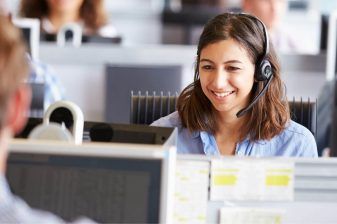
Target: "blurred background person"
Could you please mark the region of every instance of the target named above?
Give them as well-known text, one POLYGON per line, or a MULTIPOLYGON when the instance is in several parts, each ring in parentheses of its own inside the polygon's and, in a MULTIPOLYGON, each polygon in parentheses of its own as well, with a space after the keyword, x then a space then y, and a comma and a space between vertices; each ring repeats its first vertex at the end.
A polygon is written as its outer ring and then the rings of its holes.
MULTIPOLYGON (((30 87, 23 82, 27 78, 28 72, 28 64, 25 55, 26 50, 21 37, 19 30, 13 26, 7 16, 0 15, 0 102, 0 190, 0 223, 65 223, 65 221, 50 213, 39 210, 33 209, 26 204, 22 199, 12 194, 5 175, 8 150, 8 146, 11 138, 24 127, 27 118, 26 116, 29 106, 31 98, 30 87)), ((91 220, 82 218, 75 221, 77 223, 93 223, 91 220)))
POLYGON ((296 43, 292 37, 284 30, 281 28, 280 23, 287 9, 288 4, 287 0, 242 0, 241 5, 243 12, 249 13, 256 16, 262 20, 265 24, 268 30, 270 38, 276 50, 281 53, 298 53, 299 49, 298 43, 296 43))
POLYGON ((217 8, 220 9, 225 9, 227 6, 227 0, 182 0, 181 3, 182 3, 182 7, 186 7, 192 6, 190 7, 196 6, 200 7, 204 6, 217 8))
MULTIPOLYGON (((27 55, 29 64, 30 74, 27 80, 30 83, 44 83, 44 108, 47 108, 51 104, 57 101, 65 99, 65 90, 62 84, 59 79, 57 74, 53 68, 49 65, 39 60, 32 60, 28 54, 27 55)), ((0 0, 0 15, 9 16, 11 12, 10 11, 6 0, 0 0)))
POLYGON ((104 37, 113 37, 117 36, 117 32, 114 26, 108 23, 108 17, 104 7, 104 0, 29 0, 21 0, 19 12, 19 16, 30 18, 38 18, 41 22, 41 31, 50 34, 56 34, 65 24, 74 23, 78 24, 82 27, 84 35, 96 35, 104 37))

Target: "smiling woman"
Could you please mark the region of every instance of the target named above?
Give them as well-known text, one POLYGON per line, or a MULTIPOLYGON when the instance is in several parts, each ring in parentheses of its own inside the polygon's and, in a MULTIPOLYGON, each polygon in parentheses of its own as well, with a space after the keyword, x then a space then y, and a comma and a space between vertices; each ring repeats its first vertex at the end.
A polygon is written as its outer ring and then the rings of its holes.
POLYGON ((249 97, 254 83, 254 73, 255 67, 245 49, 242 48, 237 42, 232 39, 229 39, 210 44, 203 49, 200 56, 199 71, 200 81, 203 92, 210 101, 216 110, 215 111, 219 118, 229 116, 236 113, 247 105, 249 101, 249 97))
POLYGON ((178 153, 193 153, 211 155, 279 156, 317 157, 317 147, 313 136, 309 130, 291 120, 283 83, 280 77, 280 67, 274 49, 269 43, 268 34, 263 23, 255 17, 247 14, 225 13, 217 16, 207 23, 199 40, 196 63, 194 82, 185 88, 178 99, 177 112, 156 121, 151 125, 160 126, 169 126, 178 127, 179 132, 178 139, 178 153))

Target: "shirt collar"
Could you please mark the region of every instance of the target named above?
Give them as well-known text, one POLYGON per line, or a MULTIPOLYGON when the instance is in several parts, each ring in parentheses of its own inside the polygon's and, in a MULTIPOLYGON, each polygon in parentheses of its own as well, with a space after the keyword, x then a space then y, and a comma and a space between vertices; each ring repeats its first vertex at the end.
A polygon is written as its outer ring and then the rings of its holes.
POLYGON ((205 131, 200 131, 199 133, 203 146, 203 150, 206 156, 207 155, 220 155, 220 153, 216 143, 216 141, 213 135, 205 131))
MULTIPOLYGON (((215 139, 213 135, 205 131, 195 131, 193 132, 192 133, 192 138, 196 138, 200 136, 203 146, 203 150, 206 156, 207 155, 220 155, 220 152, 217 146, 215 139)), ((245 139, 237 144, 237 149, 238 149, 242 148, 239 146, 249 144, 250 140, 248 135, 245 139)), ((263 145, 267 144, 267 140, 258 140, 253 143, 263 145)))

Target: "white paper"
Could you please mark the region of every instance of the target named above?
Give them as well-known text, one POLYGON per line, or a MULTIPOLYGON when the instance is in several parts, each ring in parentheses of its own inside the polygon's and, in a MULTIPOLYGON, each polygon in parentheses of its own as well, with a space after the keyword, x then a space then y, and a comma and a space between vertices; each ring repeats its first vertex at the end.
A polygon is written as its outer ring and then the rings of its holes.
POLYGON ((233 200, 260 200, 283 201, 293 200, 294 192, 294 186, 293 182, 294 176, 294 166, 293 162, 258 160, 250 159, 252 160, 226 160, 214 159, 211 164, 211 187, 210 198, 212 201, 233 200))
POLYGON ((209 161, 180 161, 178 160, 176 164, 175 192, 174 197, 174 212, 173 217, 174 223, 193 223, 197 224, 206 223, 207 208, 208 198, 209 174, 209 161))
POLYGON ((220 224, 281 224, 285 213, 285 211, 280 209, 258 208, 247 208, 238 207, 234 208, 222 208, 220 211, 220 224))

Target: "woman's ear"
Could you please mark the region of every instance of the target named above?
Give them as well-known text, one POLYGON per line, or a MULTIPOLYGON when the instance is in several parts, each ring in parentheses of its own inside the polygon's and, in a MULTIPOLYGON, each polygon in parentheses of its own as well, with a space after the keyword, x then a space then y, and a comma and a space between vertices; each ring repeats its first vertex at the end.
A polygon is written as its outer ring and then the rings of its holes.
POLYGON ((30 108, 31 98, 32 93, 31 92, 30 86, 26 84, 21 84, 17 89, 12 95, 9 100, 7 109, 6 114, 5 123, 4 121, 5 126, 9 128, 12 132, 14 134, 20 132, 26 123, 29 109, 30 108))

